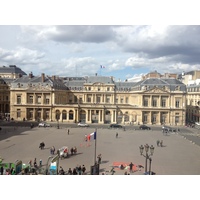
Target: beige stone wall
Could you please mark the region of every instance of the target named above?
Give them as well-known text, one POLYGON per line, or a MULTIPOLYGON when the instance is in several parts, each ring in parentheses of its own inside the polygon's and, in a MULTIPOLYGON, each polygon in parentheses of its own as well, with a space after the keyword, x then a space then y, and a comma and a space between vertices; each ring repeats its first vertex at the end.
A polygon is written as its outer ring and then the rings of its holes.
POLYGON ((171 93, 157 88, 153 90, 129 92, 119 92, 113 91, 111 86, 105 86, 103 85, 101 90, 101 86, 91 86, 90 90, 74 91, 53 91, 55 90, 45 91, 41 90, 33 91, 19 88, 15 90, 13 88, 10 93, 11 103, 11 117, 17 120, 23 120, 23 118, 30 120, 38 120, 72 122, 84 121, 87 123, 97 123, 102 124, 106 123, 133 124, 152 124, 161 125, 164 118, 165 120, 165 124, 175 125, 177 119, 178 121, 177 125, 182 125, 185 120, 185 103, 186 99, 184 94, 179 91, 171 93), (33 94, 34 96, 32 105, 28 102, 29 96, 33 94), (49 95, 49 104, 44 104, 45 95, 49 95), (163 97, 166 99, 166 106, 163 108, 161 101, 163 97), (37 96, 40 95, 42 100, 41 104, 37 104, 37 96), (148 98, 148 106, 144 106, 144 99, 148 98), (17 100, 17 96, 21 96, 21 105, 17 100), (179 99, 179 108, 176 107, 176 100, 179 99), (156 106, 152 105, 155 98, 157 102, 156 106), (110 91, 107 91, 107 87, 111 87, 110 91), (19 115, 19 110, 20 112, 20 118, 19 115))

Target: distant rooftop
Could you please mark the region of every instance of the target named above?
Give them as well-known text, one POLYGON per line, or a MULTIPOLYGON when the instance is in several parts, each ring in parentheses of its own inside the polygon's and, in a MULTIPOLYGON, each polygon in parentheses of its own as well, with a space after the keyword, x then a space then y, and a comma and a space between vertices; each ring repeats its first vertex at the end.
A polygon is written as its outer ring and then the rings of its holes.
POLYGON ((11 73, 15 74, 28 75, 18 67, 15 65, 9 65, 8 67, 4 66, 0 66, 0 74, 13 74, 11 73))

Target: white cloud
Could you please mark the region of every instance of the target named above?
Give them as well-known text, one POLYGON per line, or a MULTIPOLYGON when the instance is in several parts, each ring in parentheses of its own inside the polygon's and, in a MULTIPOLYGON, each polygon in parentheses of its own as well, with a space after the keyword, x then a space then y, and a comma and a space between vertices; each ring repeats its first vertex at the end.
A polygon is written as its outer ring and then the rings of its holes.
POLYGON ((41 53, 36 50, 27 49, 22 47, 18 47, 14 50, 11 50, 11 51, 4 49, 0 48, 0 61, 10 64, 8 63, 17 63, 21 65, 28 64, 38 64, 43 57, 44 59, 45 54, 43 53, 41 53))

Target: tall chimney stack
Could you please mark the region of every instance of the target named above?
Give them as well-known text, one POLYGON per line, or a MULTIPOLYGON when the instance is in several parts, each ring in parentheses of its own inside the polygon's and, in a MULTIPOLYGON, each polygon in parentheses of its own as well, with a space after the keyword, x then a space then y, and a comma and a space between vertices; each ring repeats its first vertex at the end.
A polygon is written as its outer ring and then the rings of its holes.
POLYGON ((41 75, 41 81, 44 82, 45 82, 45 74, 43 72, 41 75))

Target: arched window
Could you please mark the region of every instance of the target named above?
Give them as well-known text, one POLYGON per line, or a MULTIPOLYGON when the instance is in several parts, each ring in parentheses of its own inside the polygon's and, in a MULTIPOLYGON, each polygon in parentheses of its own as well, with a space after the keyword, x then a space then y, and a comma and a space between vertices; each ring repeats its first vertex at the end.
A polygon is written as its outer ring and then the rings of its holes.
POLYGON ((62 119, 65 120, 67 119, 67 114, 66 110, 63 110, 62 113, 62 119))
POLYGON ((69 112, 69 120, 73 120, 74 116, 74 112, 75 111, 71 110, 69 112))
POLYGON ((60 111, 58 110, 56 110, 56 120, 59 120, 60 118, 60 111))

